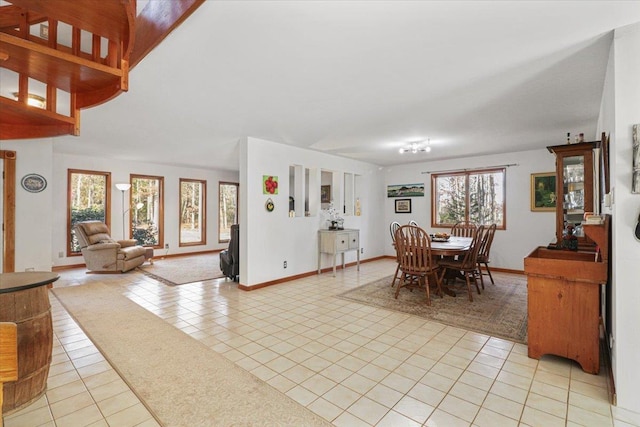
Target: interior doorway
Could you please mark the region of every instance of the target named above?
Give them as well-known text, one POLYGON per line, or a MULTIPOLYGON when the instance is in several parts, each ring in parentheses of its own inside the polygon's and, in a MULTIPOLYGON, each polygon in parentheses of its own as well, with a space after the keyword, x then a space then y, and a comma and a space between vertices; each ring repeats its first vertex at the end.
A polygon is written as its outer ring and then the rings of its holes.
POLYGON ((0 246, 2 250, 2 257, 0 267, 0 272, 13 272, 15 269, 15 222, 16 170, 16 151, 0 150, 0 159, 2 159, 2 184, 0 185, 2 192, 0 196, 0 219, 2 223, 2 233, 0 242, 0 246))

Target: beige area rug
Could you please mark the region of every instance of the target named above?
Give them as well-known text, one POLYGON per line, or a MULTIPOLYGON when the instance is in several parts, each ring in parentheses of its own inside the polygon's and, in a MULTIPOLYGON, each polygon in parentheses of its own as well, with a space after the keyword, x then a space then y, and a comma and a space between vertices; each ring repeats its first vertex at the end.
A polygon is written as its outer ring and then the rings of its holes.
POLYGON ((444 296, 444 298, 431 294, 432 306, 426 306, 426 296, 424 290, 414 289, 413 292, 405 288, 400 291, 398 299, 394 298, 395 288, 391 288, 392 276, 372 282, 338 295, 338 297, 374 306, 411 314, 452 326, 474 331, 496 337, 504 338, 526 344, 527 336, 527 291, 526 276, 513 274, 492 273, 495 281, 495 286, 485 277, 485 290, 479 296, 473 286, 473 302, 469 301, 465 282, 457 280, 454 286, 449 286, 456 291, 457 297, 444 296))
POLYGON ((219 267, 219 252, 214 253, 166 258, 154 257, 154 264, 145 263, 138 268, 146 275, 164 283, 173 286, 225 277, 219 267))
POLYGON ((193 338, 174 327, 101 282, 87 285, 52 289, 55 295, 105 357, 163 426, 172 426, 330 426, 326 421, 193 338))

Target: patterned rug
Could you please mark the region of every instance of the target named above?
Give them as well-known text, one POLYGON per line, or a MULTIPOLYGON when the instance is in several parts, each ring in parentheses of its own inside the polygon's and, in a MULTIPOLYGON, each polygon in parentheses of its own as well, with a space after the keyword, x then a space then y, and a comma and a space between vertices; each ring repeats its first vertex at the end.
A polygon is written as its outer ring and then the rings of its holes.
POLYGON ((219 252, 203 254, 166 258, 154 258, 154 264, 149 264, 145 263, 139 267, 139 271, 148 276, 168 285, 173 286, 225 277, 219 267, 219 252))
POLYGON ((391 288, 392 276, 377 280, 336 296, 341 298, 391 310, 407 313, 448 325, 465 329, 496 337, 504 338, 521 343, 527 343, 527 291, 526 276, 522 275, 492 272, 496 285, 491 284, 487 277, 485 281, 485 288, 479 296, 473 286, 473 302, 469 301, 465 282, 458 280, 450 288, 455 289, 456 297, 445 296, 441 298, 432 292, 432 305, 427 307, 425 291, 417 289, 412 290, 401 289, 397 299, 394 298, 395 288, 391 288))

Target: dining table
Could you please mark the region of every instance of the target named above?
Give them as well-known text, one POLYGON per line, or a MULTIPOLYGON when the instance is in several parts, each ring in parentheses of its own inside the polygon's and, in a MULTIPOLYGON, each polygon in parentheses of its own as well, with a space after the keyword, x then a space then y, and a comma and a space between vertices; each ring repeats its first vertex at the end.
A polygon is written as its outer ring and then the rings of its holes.
MULTIPOLYGON (((464 256, 465 254, 470 248, 473 238, 469 237, 449 236, 449 239, 440 239, 436 237, 431 237, 431 251, 432 255, 436 260, 440 257, 445 257, 464 256)), ((442 291, 447 295, 455 297, 457 293, 443 284, 442 287, 442 291)))

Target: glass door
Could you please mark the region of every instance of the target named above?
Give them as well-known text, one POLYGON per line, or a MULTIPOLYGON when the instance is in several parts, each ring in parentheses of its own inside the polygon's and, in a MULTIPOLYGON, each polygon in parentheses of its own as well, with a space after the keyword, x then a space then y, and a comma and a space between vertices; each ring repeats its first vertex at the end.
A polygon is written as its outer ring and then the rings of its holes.
POLYGON ((564 197, 563 204, 563 214, 564 230, 570 223, 575 227, 574 234, 578 237, 583 237, 584 235, 581 224, 583 220, 585 211, 585 158, 584 155, 564 157, 563 178, 563 193, 564 197))

